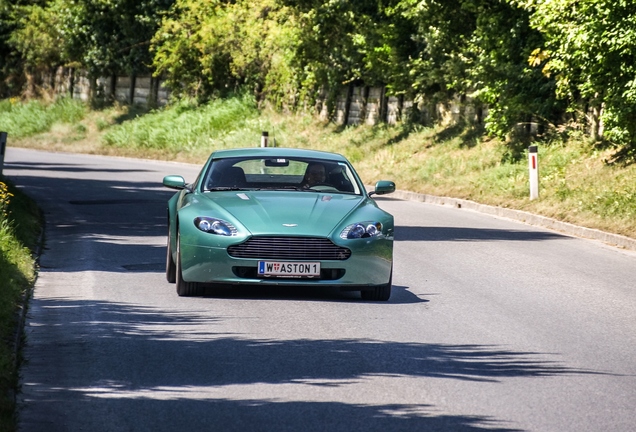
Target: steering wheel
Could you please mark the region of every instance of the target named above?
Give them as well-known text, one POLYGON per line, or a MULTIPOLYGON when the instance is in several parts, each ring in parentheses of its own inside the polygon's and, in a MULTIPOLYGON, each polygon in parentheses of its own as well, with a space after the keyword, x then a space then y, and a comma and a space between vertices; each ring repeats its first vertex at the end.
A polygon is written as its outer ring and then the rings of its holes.
POLYGON ((323 183, 317 183, 313 185, 308 188, 311 189, 319 191, 337 191, 338 189, 332 185, 331 184, 323 183))

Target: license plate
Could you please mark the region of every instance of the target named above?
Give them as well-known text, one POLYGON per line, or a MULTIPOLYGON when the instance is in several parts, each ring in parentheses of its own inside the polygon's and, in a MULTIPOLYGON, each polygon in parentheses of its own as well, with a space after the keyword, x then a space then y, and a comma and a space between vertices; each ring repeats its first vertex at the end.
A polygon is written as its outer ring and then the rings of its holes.
POLYGON ((258 261, 258 275, 263 276, 290 277, 293 278, 312 278, 320 276, 320 262, 290 262, 268 261, 258 261))

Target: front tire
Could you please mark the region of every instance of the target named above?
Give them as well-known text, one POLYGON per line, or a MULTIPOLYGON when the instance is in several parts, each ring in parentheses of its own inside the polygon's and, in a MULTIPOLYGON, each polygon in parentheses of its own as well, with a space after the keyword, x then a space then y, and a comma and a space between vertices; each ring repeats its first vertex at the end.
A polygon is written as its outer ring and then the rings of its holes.
POLYGON ((369 290, 365 290, 361 291, 361 296, 363 300, 376 301, 388 301, 391 295, 392 283, 392 269, 391 274, 389 280, 387 284, 375 287, 369 290))
POLYGON ((195 296, 200 294, 201 290, 200 285, 195 282, 188 282, 183 280, 182 271, 181 258, 180 237, 177 233, 177 259, 175 267, 176 279, 176 291, 179 296, 195 296))
POLYGON ((171 250, 170 239, 170 231, 168 228, 168 235, 166 257, 166 278, 169 283, 176 283, 176 265, 172 256, 171 250))

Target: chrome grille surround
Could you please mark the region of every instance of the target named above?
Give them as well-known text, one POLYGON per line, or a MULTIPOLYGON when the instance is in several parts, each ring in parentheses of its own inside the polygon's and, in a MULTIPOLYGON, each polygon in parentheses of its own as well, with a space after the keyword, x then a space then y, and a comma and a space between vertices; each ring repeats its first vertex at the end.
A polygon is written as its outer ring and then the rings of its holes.
POLYGON ((285 237, 255 236, 240 244, 228 247, 228 254, 233 257, 238 258, 281 260, 312 260, 316 261, 329 260, 337 260, 341 261, 349 258, 351 254, 351 250, 347 248, 336 245, 330 240, 326 238, 304 237, 285 237))

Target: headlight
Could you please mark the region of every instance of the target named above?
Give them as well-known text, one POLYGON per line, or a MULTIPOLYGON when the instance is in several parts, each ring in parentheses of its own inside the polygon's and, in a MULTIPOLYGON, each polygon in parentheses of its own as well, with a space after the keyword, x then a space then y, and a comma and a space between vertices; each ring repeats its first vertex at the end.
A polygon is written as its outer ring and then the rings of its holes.
POLYGON ((231 224, 225 221, 218 219, 207 217, 198 217, 194 219, 194 223, 197 228, 202 231, 208 233, 226 236, 232 236, 237 234, 236 228, 231 224))
POLYGON ((349 225, 341 232, 340 237, 345 239, 368 238, 378 236, 382 231, 382 224, 379 222, 362 222, 349 225))

